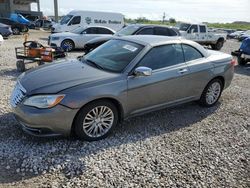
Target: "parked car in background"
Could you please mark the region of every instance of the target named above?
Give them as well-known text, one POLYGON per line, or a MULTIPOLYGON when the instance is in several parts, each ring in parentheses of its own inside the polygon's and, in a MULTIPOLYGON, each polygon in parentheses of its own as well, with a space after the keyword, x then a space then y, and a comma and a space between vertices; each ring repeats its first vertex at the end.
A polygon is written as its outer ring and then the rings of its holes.
POLYGON ((123 28, 124 26, 124 16, 120 13, 107 12, 91 11, 83 11, 75 10, 70 12, 60 20, 60 22, 53 25, 51 29, 51 33, 62 32, 71 31, 79 27, 91 27, 98 26, 107 27, 115 31, 117 31, 123 28))
POLYGON ((232 55, 237 57, 238 63, 239 65, 243 65, 243 66, 247 64, 249 61, 250 63, 250 37, 248 38, 247 38, 243 40, 241 45, 239 49, 231 53, 232 55))
POLYGON ((43 19, 39 19, 31 23, 30 28, 34 29, 36 28, 51 29, 51 28, 53 24, 53 22, 49 20, 43 19))
POLYGON ((82 58, 77 60, 65 60, 64 62, 56 63, 33 70, 21 75, 18 79, 11 97, 11 105, 16 118, 22 126, 23 130, 33 135, 42 136, 61 135, 68 136, 73 132, 80 138, 90 141, 99 140, 106 137, 120 121, 129 117, 175 105, 198 100, 201 105, 208 107, 215 105, 219 99, 223 90, 230 86, 234 72, 234 62, 231 55, 206 49, 194 42, 177 37, 153 36, 126 36, 113 39, 105 43, 82 58))
POLYGON ((84 47, 85 43, 94 38, 104 36, 110 36, 114 34, 116 32, 115 31, 111 29, 106 27, 96 26, 89 26, 91 27, 83 28, 81 27, 77 28, 71 32, 55 33, 50 35, 48 41, 49 45, 54 46, 61 47, 66 50, 68 51, 72 51, 74 49, 79 49, 84 47))
POLYGON ((227 33, 223 33, 211 32, 208 31, 207 25, 203 24, 195 24, 185 23, 181 23, 176 26, 180 29, 181 35, 187 39, 192 40, 199 43, 200 44, 205 45, 209 45, 215 50, 219 50, 223 47, 224 43, 226 40, 227 33))
POLYGON ((0 18, 0 23, 1 23, 11 26, 12 31, 14 35, 17 35, 21 33, 22 32, 26 32, 28 31, 28 27, 24 24, 22 24, 7 18, 0 18))
POLYGON ((246 38, 250 38, 250 30, 248 30, 246 31, 240 35, 238 39, 240 40, 238 41, 242 41, 246 39, 246 38))
POLYGON ((238 39, 243 32, 244 34, 244 31, 236 31, 232 33, 227 36, 227 38, 232 39, 238 39))
POLYGON ((104 43, 109 40, 116 36, 138 35, 152 35, 171 36, 180 36, 180 35, 179 31, 175 28, 168 27, 164 26, 156 25, 134 24, 126 27, 115 33, 114 36, 110 36, 100 37, 93 39, 89 41, 85 44, 83 49, 85 53, 87 53, 104 43))
POLYGON ((8 38, 12 33, 11 27, 7 25, 0 23, 0 34, 1 34, 3 38, 8 38))
POLYGON ((4 40, 1 34, 0 35, 0 46, 3 44, 4 40))

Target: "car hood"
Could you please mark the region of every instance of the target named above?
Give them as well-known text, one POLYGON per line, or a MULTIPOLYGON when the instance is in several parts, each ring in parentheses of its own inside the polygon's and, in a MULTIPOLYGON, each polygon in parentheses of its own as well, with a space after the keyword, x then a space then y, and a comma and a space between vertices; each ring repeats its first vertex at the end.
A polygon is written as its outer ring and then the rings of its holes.
POLYGON ((27 91, 27 95, 42 94, 48 94, 57 93, 63 90, 79 85, 83 84, 92 83, 103 80, 118 76, 116 74, 112 73, 97 69, 97 68, 93 67, 75 59, 76 60, 66 60, 61 62, 53 63, 49 65, 45 65, 33 70, 28 71, 20 76, 19 80, 21 84, 27 91))
POLYGON ((78 36, 80 35, 75 33, 69 32, 63 32, 61 33, 56 33, 51 35, 51 37, 71 37, 78 36))

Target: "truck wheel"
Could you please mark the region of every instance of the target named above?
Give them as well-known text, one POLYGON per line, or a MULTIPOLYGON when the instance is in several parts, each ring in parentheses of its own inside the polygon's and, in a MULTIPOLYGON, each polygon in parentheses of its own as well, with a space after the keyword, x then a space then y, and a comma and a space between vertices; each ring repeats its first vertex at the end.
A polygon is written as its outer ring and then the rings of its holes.
POLYGON ((20 72, 24 72, 25 70, 25 65, 23 60, 18 60, 16 63, 17 71, 20 72))
POLYGON ((243 65, 242 66, 246 65, 247 61, 243 58, 242 59, 239 55, 237 59, 239 65, 243 65))
POLYGON ((223 39, 219 39, 216 44, 212 45, 212 49, 215 50, 219 50, 223 47, 224 41, 223 39))
POLYGON ((20 34, 20 30, 17 28, 13 28, 12 30, 14 35, 19 35, 20 34))

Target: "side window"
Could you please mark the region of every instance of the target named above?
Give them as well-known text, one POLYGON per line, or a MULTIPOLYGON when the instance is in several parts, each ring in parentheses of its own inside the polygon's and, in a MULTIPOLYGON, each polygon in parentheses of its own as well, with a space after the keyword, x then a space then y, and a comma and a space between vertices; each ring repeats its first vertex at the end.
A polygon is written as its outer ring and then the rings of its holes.
POLYGON ((157 27, 155 29, 154 27, 155 33, 155 35, 170 36, 169 35, 167 28, 157 27))
POLYGON ((185 60, 186 62, 189 61, 195 60, 201 58, 203 58, 203 55, 196 49, 195 48, 188 45, 183 44, 182 46, 183 48, 185 60))
POLYGON ((198 33, 198 26, 196 25, 192 25, 189 29, 188 33, 192 33, 191 32, 193 29, 193 33, 198 33))
POLYGON ((139 35, 153 35, 154 31, 153 33, 153 28, 145 28, 141 30, 136 34, 139 35))
POLYGON ((80 24, 81 20, 81 17, 79 16, 75 16, 70 22, 68 25, 73 25, 80 24))
POLYGON ((200 33, 206 33, 206 27, 204 25, 200 25, 199 27, 200 29, 200 33))
POLYGON ((84 33, 89 34, 98 34, 98 30, 99 28, 94 27, 90 27, 84 31, 84 33))
POLYGON ((184 62, 184 60, 182 48, 180 44, 172 44, 168 45, 155 47, 152 49, 146 54, 138 65, 139 66, 145 66, 150 68, 153 70, 154 70, 170 66, 179 64, 184 62))
POLYGON ((115 34, 113 32, 108 29, 104 28, 97 28, 98 32, 98 34, 115 34))

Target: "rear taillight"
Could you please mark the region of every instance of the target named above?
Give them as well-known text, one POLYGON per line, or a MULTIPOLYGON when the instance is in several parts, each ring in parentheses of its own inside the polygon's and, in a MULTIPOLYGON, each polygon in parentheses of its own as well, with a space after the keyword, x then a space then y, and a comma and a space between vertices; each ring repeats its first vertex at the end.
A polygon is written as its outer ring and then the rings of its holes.
POLYGON ((237 65, 236 64, 236 60, 234 59, 232 59, 230 64, 233 66, 237 65))

